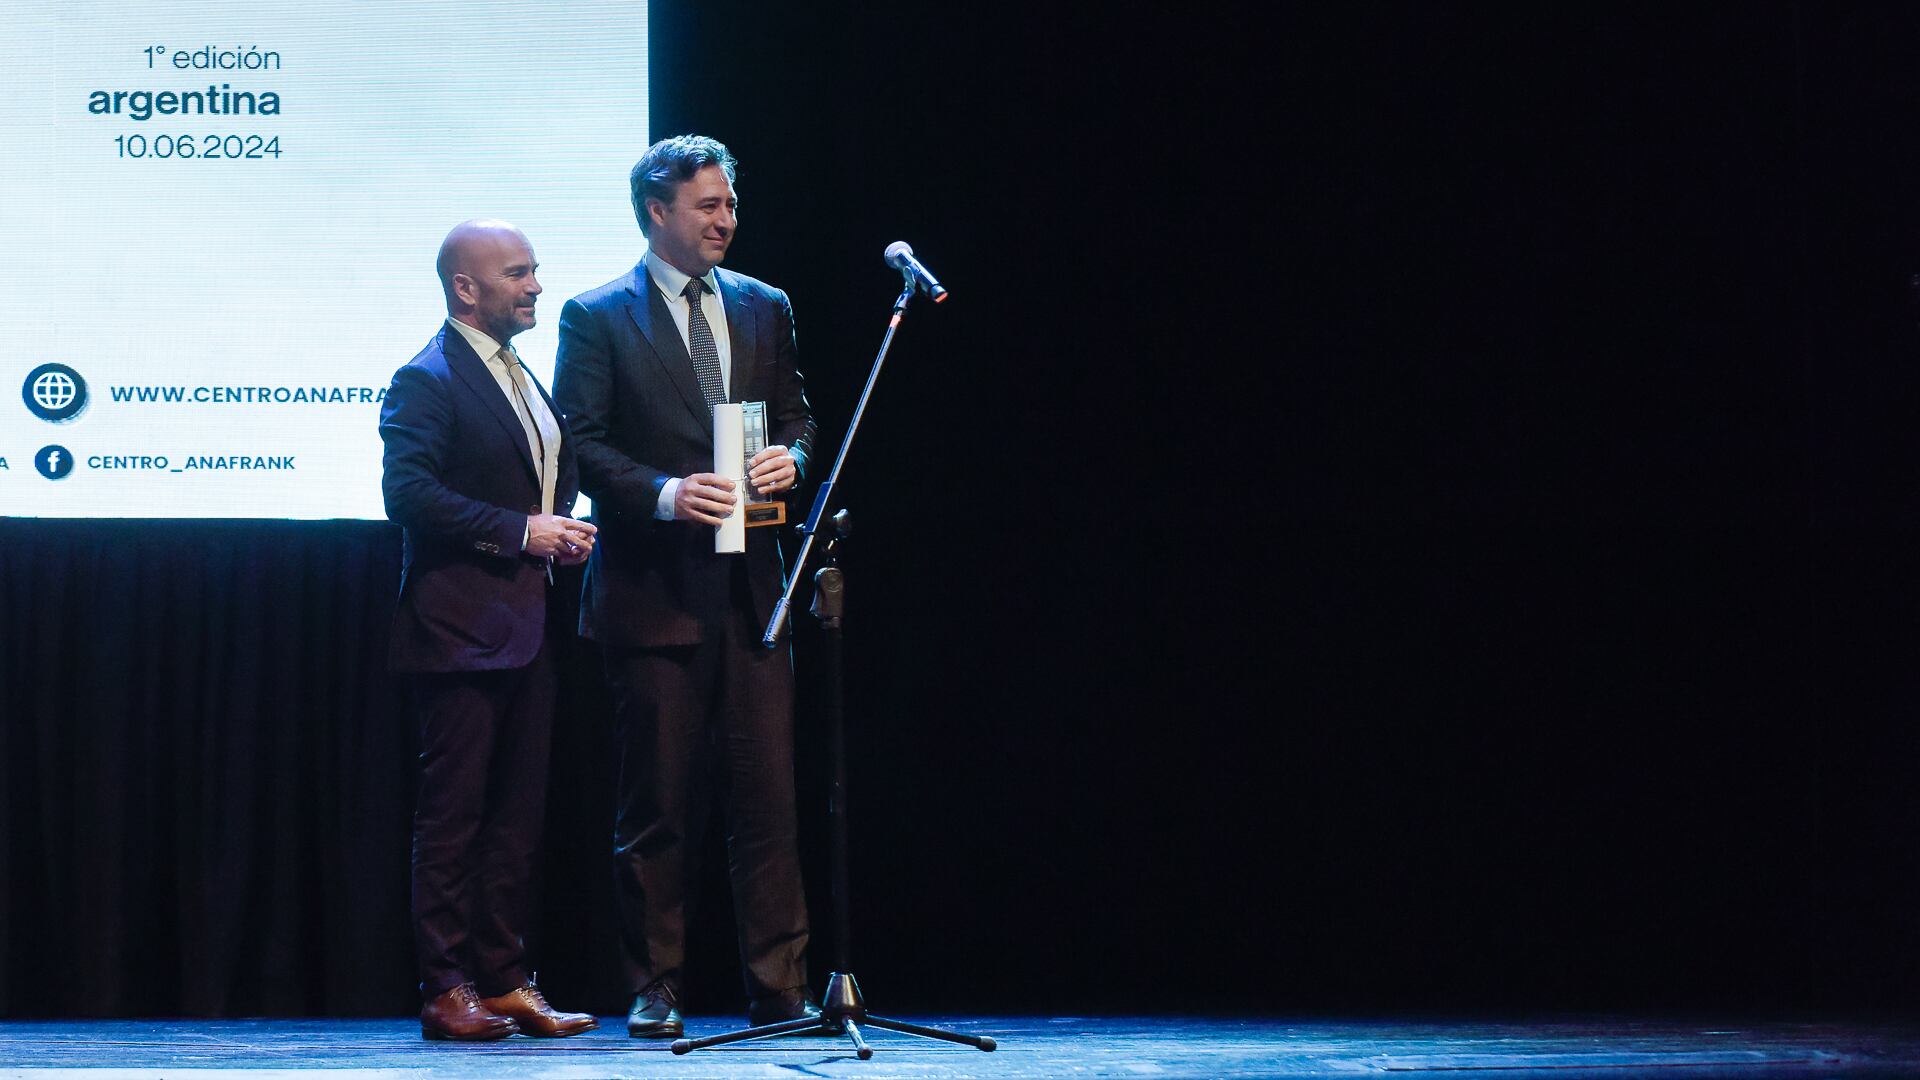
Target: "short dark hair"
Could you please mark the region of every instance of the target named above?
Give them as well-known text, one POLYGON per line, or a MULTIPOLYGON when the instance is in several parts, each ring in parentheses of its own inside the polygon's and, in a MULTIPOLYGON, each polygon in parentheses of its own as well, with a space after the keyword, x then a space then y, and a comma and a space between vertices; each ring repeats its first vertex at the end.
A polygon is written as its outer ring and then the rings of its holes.
POLYGON ((648 198, 656 198, 668 205, 672 205, 677 187, 692 179, 697 172, 708 166, 720 166, 730 183, 735 179, 737 162, 725 145, 709 137, 689 134, 666 138, 654 143, 632 169, 630 176, 631 202, 643 235, 650 235, 650 220, 645 208, 648 198))

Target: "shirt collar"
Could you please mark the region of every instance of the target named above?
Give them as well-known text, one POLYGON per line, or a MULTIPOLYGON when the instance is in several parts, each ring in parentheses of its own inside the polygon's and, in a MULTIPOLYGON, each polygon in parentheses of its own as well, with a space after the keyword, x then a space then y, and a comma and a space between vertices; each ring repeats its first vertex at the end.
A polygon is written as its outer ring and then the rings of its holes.
MULTIPOLYGON (((671 299, 681 299, 691 276, 673 266, 664 259, 654 256, 650 250, 643 259, 649 275, 657 286, 671 299)), ((718 280, 716 272, 711 269, 702 278, 709 292, 718 297, 718 280)))
POLYGON ((459 320, 450 317, 447 321, 449 325, 460 333, 473 348, 483 361, 494 363, 502 349, 507 347, 493 339, 485 333, 459 320))

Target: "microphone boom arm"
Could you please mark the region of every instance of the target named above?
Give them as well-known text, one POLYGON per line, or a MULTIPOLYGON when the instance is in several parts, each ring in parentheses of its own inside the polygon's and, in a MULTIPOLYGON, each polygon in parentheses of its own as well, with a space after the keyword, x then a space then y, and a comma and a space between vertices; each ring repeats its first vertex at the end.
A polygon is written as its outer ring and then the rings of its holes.
POLYGON ((786 630, 794 594, 806 571, 821 524, 830 509, 831 497, 883 367, 896 332, 918 287, 918 283, 911 271, 903 271, 905 278, 904 288, 894 303, 891 317, 874 363, 829 474, 820 486, 806 520, 799 530, 805 538, 782 595, 776 604, 762 639, 762 645, 769 649, 777 648, 782 635, 786 630))

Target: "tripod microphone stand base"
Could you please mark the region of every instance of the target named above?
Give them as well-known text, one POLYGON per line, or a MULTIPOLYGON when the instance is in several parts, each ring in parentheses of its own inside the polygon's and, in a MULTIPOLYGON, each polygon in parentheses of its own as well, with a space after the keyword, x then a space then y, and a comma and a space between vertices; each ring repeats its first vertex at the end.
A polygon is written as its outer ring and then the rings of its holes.
POLYGON ((869 1014, 866 1010, 853 974, 836 972, 830 976, 820 1017, 797 1019, 695 1039, 680 1039, 671 1044, 672 1054, 683 1055, 694 1050, 736 1042, 783 1035, 847 1036, 852 1042, 859 1060, 869 1060, 874 1052, 861 1035, 861 1024, 916 1036, 973 1046, 983 1051, 993 1051, 997 1044, 991 1037, 966 1035, 942 1029, 913 1024, 869 1014))

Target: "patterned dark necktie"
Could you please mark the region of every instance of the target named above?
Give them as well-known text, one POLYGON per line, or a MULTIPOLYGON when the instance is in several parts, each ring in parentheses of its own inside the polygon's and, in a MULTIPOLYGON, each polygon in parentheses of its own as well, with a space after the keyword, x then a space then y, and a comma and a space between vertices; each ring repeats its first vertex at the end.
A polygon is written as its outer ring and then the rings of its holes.
POLYGON ((728 401, 721 370, 718 351, 700 299, 705 289, 704 281, 697 277, 690 279, 683 293, 689 303, 688 334, 689 351, 706 403, 710 406, 728 401))

